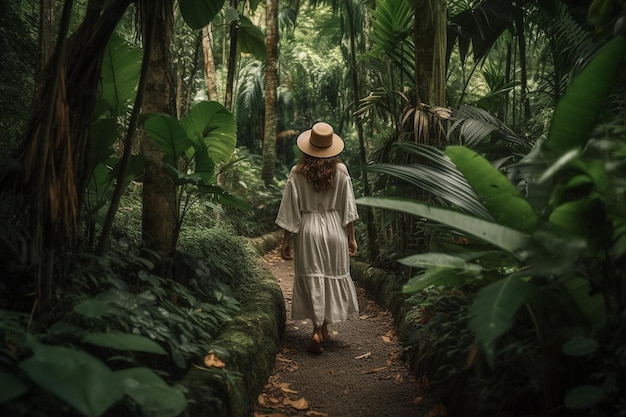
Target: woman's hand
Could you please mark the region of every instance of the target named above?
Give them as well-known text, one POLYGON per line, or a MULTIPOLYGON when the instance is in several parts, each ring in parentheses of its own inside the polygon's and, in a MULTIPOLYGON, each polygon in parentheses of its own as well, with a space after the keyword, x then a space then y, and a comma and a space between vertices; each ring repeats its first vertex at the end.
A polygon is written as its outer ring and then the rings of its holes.
POLYGON ((291 233, 286 230, 284 230, 283 240, 281 250, 281 255, 282 259, 287 260, 292 260, 293 258, 291 254, 290 243, 290 234, 291 233))
POLYGON ((358 246, 356 240, 354 239, 350 239, 348 240, 349 254, 350 256, 354 256, 356 255, 358 246))
POLYGON ((291 250, 289 244, 283 244, 283 246, 281 248, 281 255, 282 259, 287 260, 292 260, 293 258, 291 254, 291 250))

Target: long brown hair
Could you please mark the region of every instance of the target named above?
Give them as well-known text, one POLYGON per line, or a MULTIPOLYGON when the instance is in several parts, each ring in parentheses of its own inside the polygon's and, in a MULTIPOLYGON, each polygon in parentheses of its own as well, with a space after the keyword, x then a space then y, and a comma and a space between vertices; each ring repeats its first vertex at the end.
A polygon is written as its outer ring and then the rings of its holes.
POLYGON ((327 190, 332 188, 338 162, 340 162, 339 157, 323 158, 317 158, 303 153, 296 167, 296 173, 303 174, 316 191, 320 191, 327 190))

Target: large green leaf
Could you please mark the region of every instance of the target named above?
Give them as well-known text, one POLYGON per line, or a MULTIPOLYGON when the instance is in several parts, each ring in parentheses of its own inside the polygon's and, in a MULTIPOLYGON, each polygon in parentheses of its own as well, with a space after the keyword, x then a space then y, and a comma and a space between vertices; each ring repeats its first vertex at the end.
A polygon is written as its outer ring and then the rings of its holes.
POLYGON ((493 367, 496 340, 512 326, 514 317, 519 309, 531 295, 533 288, 532 284, 524 281, 518 277, 510 276, 493 283, 481 289, 477 294, 468 312, 469 316, 469 328, 475 332, 478 343, 482 346, 489 364, 493 367))
POLYGON ((574 148, 581 148, 585 146, 596 123, 598 117, 605 109, 606 101, 610 92, 616 84, 616 79, 626 51, 626 38, 619 36, 608 42, 582 71, 579 75, 574 78, 564 96, 559 101, 553 117, 545 147, 548 153, 556 152, 555 157, 574 148))
POLYGON ((187 115, 181 120, 180 124, 194 142, 201 141, 205 142, 211 157, 216 163, 225 163, 230 159, 235 149, 237 137, 237 128, 235 116, 218 102, 210 101, 204 101, 193 106, 187 115))
POLYGON ((103 57, 101 76, 101 85, 100 83, 102 98, 110 105, 109 109, 113 117, 125 114, 134 100, 141 70, 142 58, 142 52, 140 48, 132 46, 118 35, 114 34, 111 36, 103 57))
POLYGON ((565 276, 559 282, 570 296, 574 305, 582 315, 586 321, 585 325, 601 328, 606 324, 607 316, 605 298, 601 293, 592 293, 592 288, 589 280, 581 277, 573 277, 565 276))
POLYGON ((119 371, 115 373, 117 378, 125 393, 137 403, 141 409, 142 415, 154 417, 174 417, 180 415, 186 408, 187 402, 180 389, 167 385, 162 379, 151 370, 146 368, 133 368, 125 370, 119 371))
POLYGON ((497 222, 505 226, 530 234, 536 230, 538 223, 537 216, 528 202, 505 176, 494 167, 485 159, 469 148, 458 146, 448 146, 444 152, 462 173, 479 197, 481 201, 497 222))
POLYGON ((23 380, 12 374, 4 372, 0 372, 0 404, 10 401, 24 394, 29 390, 29 386, 23 380))
POLYGON ((479 217, 489 220, 494 219, 481 202, 473 189, 458 169, 442 151, 432 146, 403 142, 394 145, 398 148, 428 162, 424 163, 407 165, 377 164, 366 167, 369 170, 390 175, 414 185, 459 208, 479 217))
POLYGON ((252 22, 248 17, 241 15, 239 19, 239 30, 237 36, 237 47, 240 52, 252 54, 257 60, 265 61, 267 56, 267 49, 265 43, 265 35, 262 30, 262 29, 252 23, 252 22))
POLYGON ((179 5, 181 14, 186 23, 193 29, 200 29, 210 23, 213 19, 220 11, 224 3, 224 0, 179 0, 179 5))
POLYGON ((438 266, 430 267, 425 271, 411 278, 403 287, 403 293, 410 293, 419 291, 432 285, 439 285, 449 287, 457 287, 468 279, 474 279, 479 275, 480 271, 478 270, 461 270, 457 268, 438 266))
POLYGON ((125 350, 138 351, 156 354, 164 355, 168 353, 158 344, 145 336, 112 331, 105 333, 92 333, 88 334, 83 337, 83 342, 99 346, 120 350, 125 350))
POLYGON ((519 231, 491 222, 451 210, 434 207, 421 203, 399 198, 362 197, 357 200, 357 204, 387 209, 396 210, 428 219, 448 225, 458 230, 474 236, 479 239, 502 249, 512 254, 516 254, 519 249, 524 247, 529 242, 529 236, 519 231))
POLYGON ((146 119, 143 126, 146 134, 155 140, 161 149, 166 154, 168 163, 175 166, 175 161, 194 145, 192 141, 176 119, 168 115, 154 114, 146 119))
POLYGON ((33 349, 33 356, 23 361, 19 365, 29 378, 44 390, 52 393, 86 416, 91 417, 97 417, 101 415, 123 397, 123 392, 113 372, 98 359, 82 351, 60 346, 48 346, 31 341, 30 345, 33 349))
POLYGON ((565 404, 568 409, 578 410, 582 410, 590 408, 595 404, 605 399, 606 398, 606 394, 602 387, 589 385, 583 385, 570 389, 565 396, 565 404))

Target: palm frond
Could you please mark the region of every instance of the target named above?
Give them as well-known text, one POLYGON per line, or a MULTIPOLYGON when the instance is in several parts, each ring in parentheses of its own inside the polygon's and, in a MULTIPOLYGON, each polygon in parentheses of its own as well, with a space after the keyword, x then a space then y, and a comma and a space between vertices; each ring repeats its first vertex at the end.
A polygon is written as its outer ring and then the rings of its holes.
POLYGON ((449 130, 449 137, 459 128, 459 134, 462 144, 468 147, 472 147, 489 137, 494 136, 520 146, 527 151, 531 148, 530 143, 521 138, 503 122, 486 111, 477 107, 469 106, 463 106, 453 110, 450 119, 453 122, 449 130))
POLYGON ((399 165, 387 164, 377 164, 369 166, 368 170, 392 176, 413 185, 462 210, 484 219, 492 220, 492 217, 481 202, 473 189, 449 158, 445 156, 443 152, 433 147, 412 143, 401 142, 396 144, 397 148, 424 159, 424 164, 399 165))

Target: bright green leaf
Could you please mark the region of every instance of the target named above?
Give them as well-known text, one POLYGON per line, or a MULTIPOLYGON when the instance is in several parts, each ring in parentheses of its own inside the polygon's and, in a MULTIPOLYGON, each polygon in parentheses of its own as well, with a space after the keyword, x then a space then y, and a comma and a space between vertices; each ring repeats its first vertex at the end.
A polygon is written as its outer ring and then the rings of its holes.
POLYGON ((538 223, 537 216, 528 202, 506 177, 481 156, 471 149, 461 146, 448 146, 444 152, 463 174, 489 212, 497 222, 503 225, 527 233, 531 233, 536 230, 538 223))
POLYGON ((429 205, 405 199, 395 198, 362 197, 357 200, 358 204, 374 207, 396 210, 442 223, 464 232, 493 245, 505 250, 514 255, 519 249, 524 247, 529 242, 529 236, 516 230, 504 226, 451 210, 434 207, 429 205))

